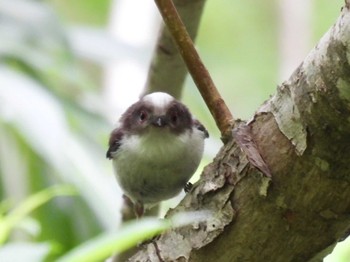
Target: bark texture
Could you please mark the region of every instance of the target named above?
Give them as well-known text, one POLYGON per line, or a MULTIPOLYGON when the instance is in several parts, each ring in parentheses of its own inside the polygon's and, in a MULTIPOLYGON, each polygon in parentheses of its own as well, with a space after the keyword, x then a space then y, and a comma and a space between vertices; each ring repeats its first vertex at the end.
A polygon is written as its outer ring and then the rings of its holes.
POLYGON ((275 95, 262 106, 249 123, 236 123, 235 135, 242 129, 251 138, 249 142, 257 148, 272 175, 271 179, 262 173, 250 163, 248 158, 234 140, 227 143, 218 154, 213 163, 206 167, 199 182, 195 184, 193 190, 183 200, 177 208, 168 212, 167 217, 181 211, 206 209, 211 213, 206 221, 183 228, 171 230, 140 249, 129 261, 214 261, 218 262, 235 261, 321 261, 337 242, 349 235, 350 229, 350 30, 350 13, 348 4, 343 8, 340 18, 288 80, 279 87, 275 95))
MULTIPOLYGON (((163 24, 152 60, 145 89, 145 94, 159 91, 166 92, 176 98, 180 98, 181 96, 183 84, 187 75, 187 70, 185 64, 182 59, 174 42, 171 35, 168 30, 163 24)), ((205 0, 173 0, 179 14, 181 17, 192 40, 195 41, 197 34, 201 16, 205 4, 205 0)))

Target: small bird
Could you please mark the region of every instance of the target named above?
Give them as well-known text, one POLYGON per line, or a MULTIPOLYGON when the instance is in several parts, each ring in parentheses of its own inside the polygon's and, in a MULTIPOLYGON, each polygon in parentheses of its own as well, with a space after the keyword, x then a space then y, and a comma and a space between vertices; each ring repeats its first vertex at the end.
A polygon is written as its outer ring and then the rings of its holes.
POLYGON ((144 96, 140 100, 129 107, 119 120, 119 126, 112 131, 109 140, 109 146, 106 157, 112 160, 117 180, 125 194, 134 205, 135 212, 137 217, 143 216, 144 210, 150 208, 162 201, 176 196, 182 189, 186 187, 187 183, 196 170, 203 155, 204 139, 209 137, 208 132, 202 124, 193 117, 186 106, 168 94, 161 92, 156 92, 144 96))

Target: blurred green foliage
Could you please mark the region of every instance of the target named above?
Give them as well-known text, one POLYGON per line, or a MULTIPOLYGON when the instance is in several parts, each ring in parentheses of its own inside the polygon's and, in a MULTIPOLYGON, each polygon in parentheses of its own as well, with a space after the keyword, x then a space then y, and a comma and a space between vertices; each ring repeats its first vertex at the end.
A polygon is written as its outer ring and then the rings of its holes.
MULTIPOLYGON (((72 254, 84 255, 88 252, 99 252, 101 241, 109 240, 110 232, 118 223, 118 200, 120 193, 112 176, 110 164, 104 158, 106 143, 111 126, 103 112, 103 103, 101 96, 103 81, 101 63, 92 52, 84 55, 76 46, 92 47, 101 40, 95 29, 104 30, 109 19, 112 0, 64 0, 40 1, 0 0, 0 198, 0 257, 0 261, 13 257, 20 261, 50 261, 60 257, 68 260, 72 254), (62 184, 71 184, 77 192, 75 196, 54 198, 57 194, 45 188, 62 184), (35 205, 21 213, 20 219, 14 218, 12 214, 32 201, 34 195, 45 196, 35 205), (91 30, 84 31, 84 39, 76 37, 83 32, 76 28, 77 23, 91 30), (83 243, 92 239, 97 240, 91 245, 83 243)), ((198 40, 199 51, 220 91, 226 99, 235 117, 249 118, 257 107, 272 94, 278 83, 278 1, 255 1, 209 0, 203 17, 198 40)), ((312 18, 313 34, 311 48, 336 19, 343 1, 313 0, 312 18)), ((190 78, 184 90, 184 100, 209 129, 213 137, 220 137, 210 116, 190 78)), ((348 245, 326 261, 350 261, 348 245)), ((122 230, 118 233, 128 232, 123 238, 137 234, 122 230)), ((165 227, 154 222, 156 230, 165 227)), ((119 242, 117 232, 112 242, 119 242)), ((148 235, 140 235, 133 243, 148 235)), ((126 46, 134 53, 132 46, 126 46)), ((63 196, 67 192, 57 192, 63 196)), ((154 227, 142 225, 149 229, 154 227)))
POLYGON ((198 42, 215 82, 220 89, 224 97, 227 97, 229 105, 234 115, 246 119, 251 116, 254 111, 269 95, 273 93, 277 83, 276 81, 278 74, 278 43, 277 39, 278 31, 278 10, 274 1, 224 1, 208 1, 202 22, 198 42))
MULTIPOLYGON (((10 211, 9 212, 4 208, 0 214, 0 245, 2 245, 9 237, 11 231, 19 224, 33 211, 53 198, 59 196, 70 195, 74 194, 74 190, 72 188, 60 186, 55 186, 57 187, 52 187, 48 189, 44 190, 29 197, 21 204, 10 211)), ((7 204, 4 201, 3 204, 7 204)))
POLYGON ((108 19, 109 10, 112 0, 88 0, 90 1, 82 0, 69 1, 55 0, 51 0, 50 2, 55 9, 57 9, 58 13, 62 16, 63 20, 71 23, 75 23, 87 25, 97 26, 103 26, 107 23, 108 19))

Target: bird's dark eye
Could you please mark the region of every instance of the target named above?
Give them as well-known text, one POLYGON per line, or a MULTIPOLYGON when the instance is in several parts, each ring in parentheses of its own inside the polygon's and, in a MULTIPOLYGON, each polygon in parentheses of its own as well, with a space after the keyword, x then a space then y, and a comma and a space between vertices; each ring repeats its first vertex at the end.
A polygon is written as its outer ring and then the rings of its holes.
POLYGON ((173 113, 170 117, 171 122, 174 124, 176 124, 178 120, 178 115, 175 113, 173 113))
POLYGON ((139 119, 142 124, 145 120, 146 120, 148 115, 146 111, 141 111, 139 114, 139 119))

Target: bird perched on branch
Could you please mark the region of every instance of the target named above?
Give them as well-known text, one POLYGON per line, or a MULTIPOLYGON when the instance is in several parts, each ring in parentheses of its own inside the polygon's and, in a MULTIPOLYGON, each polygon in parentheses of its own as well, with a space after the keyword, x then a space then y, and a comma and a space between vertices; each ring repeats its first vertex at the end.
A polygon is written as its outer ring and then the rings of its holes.
POLYGON ((126 196, 132 201, 137 217, 143 216, 144 210, 162 201, 176 196, 185 186, 196 170, 202 157, 204 146, 204 139, 209 136, 207 131, 203 125, 193 117, 186 106, 168 94, 159 92, 146 95, 129 107, 119 120, 119 126, 112 131, 109 141, 109 147, 106 156, 112 160, 117 179, 126 196))

